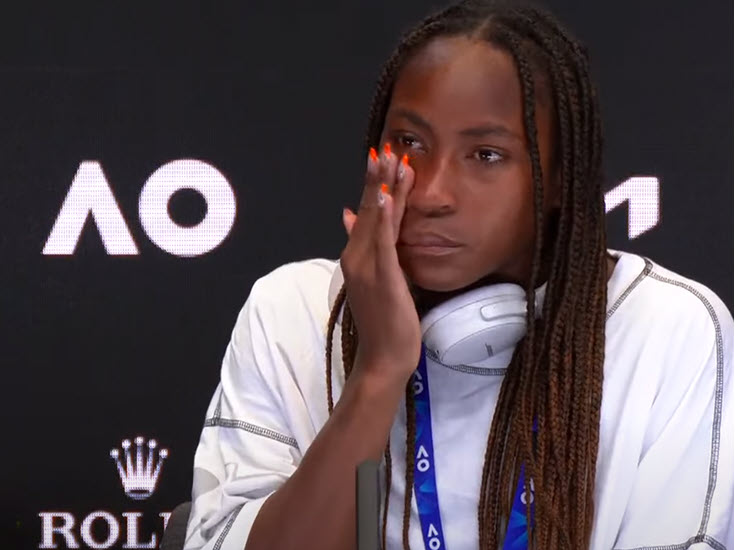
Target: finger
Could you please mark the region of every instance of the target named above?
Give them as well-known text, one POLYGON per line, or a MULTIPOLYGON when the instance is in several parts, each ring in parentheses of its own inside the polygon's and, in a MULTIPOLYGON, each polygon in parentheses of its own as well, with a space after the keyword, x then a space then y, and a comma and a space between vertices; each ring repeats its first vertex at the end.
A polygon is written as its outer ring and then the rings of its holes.
POLYGON ((376 243, 377 249, 383 252, 392 251, 395 253, 395 243, 394 230, 392 220, 395 206, 394 199, 389 192, 388 184, 382 184, 378 192, 378 211, 377 222, 375 230, 376 243))
POLYGON ((390 194, 385 193, 383 201, 379 209, 378 221, 375 238, 376 256, 377 261, 376 266, 381 275, 381 279, 393 289, 398 289, 404 282, 408 285, 408 279, 400 265, 395 242, 396 238, 394 232, 392 220, 393 220, 395 204, 394 199, 390 194))
POLYGON ((408 156, 404 154, 397 169, 395 190, 392 195, 394 203, 392 223, 396 242, 398 239, 401 224, 404 214, 408 195, 414 185, 415 177, 415 172, 409 163, 408 156))
POLYGON ((388 140, 384 145, 380 157, 381 164, 380 169, 380 181, 386 183, 389 188, 389 193, 393 194, 394 190, 396 173, 399 162, 398 158, 392 151, 391 144, 388 140))
POLYGON ((368 153, 363 190, 360 201, 358 211, 364 206, 368 206, 375 205, 378 185, 381 175, 381 160, 375 148, 371 147, 368 153))
MULTIPOLYGON (((370 226, 369 234, 375 234, 375 226, 378 222, 379 213, 373 208, 379 206, 377 202, 381 195, 381 187, 384 193, 391 194, 395 184, 394 181, 398 163, 398 159, 392 151, 390 142, 385 142, 381 152, 378 156, 377 170, 377 174, 373 171, 376 167, 374 163, 369 165, 368 181, 365 186, 364 195, 365 199, 363 204, 361 204, 361 209, 367 210, 367 216, 363 216, 365 222, 361 225, 366 226, 370 226)), ((373 150, 371 147, 371 158, 374 159, 373 150)), ((362 212, 358 212, 359 217, 362 212)))
POLYGON ((366 163, 366 170, 364 184, 361 197, 356 216, 351 225, 345 225, 345 229, 350 237, 350 241, 362 242, 367 240, 375 224, 375 220, 377 216, 377 192, 379 188, 380 166, 381 163, 380 158, 375 149, 371 147, 369 150, 366 163))
POLYGON ((392 152, 390 143, 386 141, 379 156, 374 148, 370 148, 368 156, 365 183, 354 229, 349 235, 356 237, 358 241, 366 243, 374 238, 375 230, 379 215, 377 202, 380 195, 380 187, 385 183, 390 182, 387 192, 390 192, 393 182, 398 162, 396 155, 392 152))
POLYGON ((349 238, 351 233, 357 217, 349 208, 343 208, 343 215, 342 219, 345 230, 349 238))

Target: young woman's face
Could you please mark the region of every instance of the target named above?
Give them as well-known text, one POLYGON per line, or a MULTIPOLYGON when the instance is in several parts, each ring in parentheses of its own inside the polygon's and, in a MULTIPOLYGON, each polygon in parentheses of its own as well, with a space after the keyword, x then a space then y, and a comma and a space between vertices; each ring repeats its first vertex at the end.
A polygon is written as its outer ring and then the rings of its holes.
MULTIPOLYGON (((524 129, 521 87, 511 55, 483 41, 474 41, 464 37, 436 38, 410 59, 397 77, 380 143, 390 142, 396 154, 408 153, 416 174, 415 185, 408 197, 397 247, 400 264, 413 283, 426 290, 449 291, 464 287, 487 275, 524 285, 529 277, 533 257, 534 225, 533 181, 527 141, 524 129), (426 235, 437 235, 454 242, 459 246, 444 248, 430 248, 411 245, 426 235)), ((544 208, 546 212, 558 205, 557 178, 549 174, 551 164, 552 126, 548 106, 536 101, 536 120, 544 181, 544 208)))

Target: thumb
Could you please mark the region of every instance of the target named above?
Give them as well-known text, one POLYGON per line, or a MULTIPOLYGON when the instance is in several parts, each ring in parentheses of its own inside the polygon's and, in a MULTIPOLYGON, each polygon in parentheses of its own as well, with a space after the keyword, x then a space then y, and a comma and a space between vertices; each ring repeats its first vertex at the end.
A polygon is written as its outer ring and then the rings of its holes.
POLYGON ((343 214, 342 219, 346 232, 349 238, 357 216, 349 209, 345 207, 343 210, 343 214))

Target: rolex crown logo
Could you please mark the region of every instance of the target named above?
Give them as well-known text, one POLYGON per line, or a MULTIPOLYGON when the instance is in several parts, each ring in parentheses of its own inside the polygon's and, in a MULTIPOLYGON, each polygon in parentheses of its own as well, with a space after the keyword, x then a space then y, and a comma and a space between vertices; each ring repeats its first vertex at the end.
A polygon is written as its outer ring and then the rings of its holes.
POLYGON ((110 450, 110 456, 114 459, 126 495, 135 500, 143 500, 149 498, 155 490, 163 462, 168 455, 168 449, 157 449, 159 443, 154 439, 149 440, 146 446, 144 437, 139 436, 134 439, 134 450, 130 449, 133 445, 129 439, 123 440, 121 444, 123 457, 117 448, 110 450))

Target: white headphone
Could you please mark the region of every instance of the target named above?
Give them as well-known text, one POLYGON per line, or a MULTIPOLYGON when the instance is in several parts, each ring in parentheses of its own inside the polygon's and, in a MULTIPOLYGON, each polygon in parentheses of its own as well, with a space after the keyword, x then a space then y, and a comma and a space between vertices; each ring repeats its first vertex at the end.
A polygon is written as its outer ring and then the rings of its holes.
MULTIPOLYGON (((439 304, 424 315, 420 321, 423 339, 428 355, 434 360, 447 365, 469 365, 478 367, 501 368, 508 366, 516 345, 526 333, 526 299, 525 290, 517 284, 503 283, 478 288, 468 291, 439 304)), ((345 279, 338 264, 329 286, 329 306, 330 310, 345 279)), ((535 291, 535 305, 536 317, 540 319, 546 287, 545 283, 535 291)), ((341 325, 342 315, 341 310, 336 321, 341 325)))

